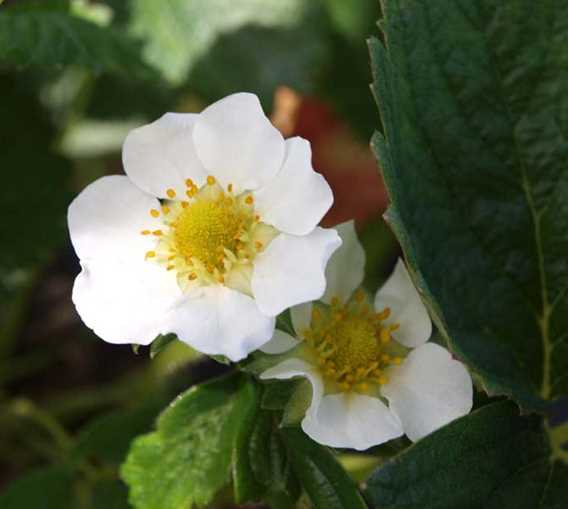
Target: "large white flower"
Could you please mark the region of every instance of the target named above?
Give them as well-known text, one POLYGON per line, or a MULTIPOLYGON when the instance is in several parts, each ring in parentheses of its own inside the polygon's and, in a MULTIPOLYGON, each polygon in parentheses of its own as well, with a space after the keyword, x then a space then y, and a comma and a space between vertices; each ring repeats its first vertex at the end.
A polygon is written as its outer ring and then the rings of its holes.
POLYGON ((131 131, 123 146, 123 161, 127 176, 106 176, 89 185, 70 205, 68 217, 71 239, 83 267, 75 282, 73 300, 82 319, 99 336, 110 343, 150 343, 158 334, 173 333, 202 353, 223 355, 238 361, 272 337, 276 315, 292 305, 321 297, 325 289, 324 272, 328 259, 341 242, 336 232, 316 227, 333 202, 332 192, 323 177, 312 170, 310 144, 302 138, 284 139, 265 116, 255 95, 240 92, 213 104, 199 114, 166 114, 152 123, 131 131))
POLYGON ((322 302, 305 304, 291 308, 292 320, 298 339, 278 330, 271 341, 261 348, 265 353, 276 354, 287 352, 286 359, 263 373, 262 379, 308 378, 312 386, 312 401, 302 422, 302 428, 311 438, 325 445, 362 450, 406 434, 413 442, 470 411, 472 406, 472 381, 464 365, 454 359, 446 349, 428 341, 432 331, 430 318, 412 282, 403 262, 399 260, 393 273, 375 296, 374 305, 369 305, 365 292, 358 288, 363 280, 365 254, 357 239, 353 224, 349 222, 338 227, 343 244, 330 260, 326 273, 328 286, 322 302))

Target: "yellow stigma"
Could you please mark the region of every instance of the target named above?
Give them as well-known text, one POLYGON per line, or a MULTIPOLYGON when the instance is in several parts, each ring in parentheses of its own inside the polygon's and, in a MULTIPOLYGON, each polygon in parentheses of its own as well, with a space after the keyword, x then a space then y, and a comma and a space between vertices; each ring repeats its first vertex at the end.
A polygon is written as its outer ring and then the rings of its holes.
POLYGON ((189 178, 185 180, 187 189, 184 196, 178 198, 174 188, 168 188, 165 193, 171 199, 161 204, 160 210, 150 209, 150 216, 161 219, 160 229, 144 229, 139 233, 150 236, 155 240, 155 247, 145 254, 145 259, 162 265, 166 271, 175 271, 178 284, 185 291, 196 285, 205 286, 215 284, 227 285, 251 296, 250 282, 253 261, 258 253, 266 247, 278 233, 274 228, 262 222, 254 207, 254 201, 250 193, 232 194, 233 187, 230 183, 226 193, 213 176, 208 176, 200 188, 189 178))
POLYGON ((220 268, 221 263, 219 259, 225 248, 232 252, 236 246, 236 240, 244 230, 247 218, 234 204, 230 204, 222 195, 219 199, 212 201, 199 200, 192 203, 181 212, 173 226, 174 230, 174 241, 177 252, 186 257, 194 257, 205 265, 220 268))
POLYGON ((385 372, 389 366, 400 364, 407 350, 391 338, 391 333, 398 328, 398 324, 387 324, 383 322, 389 316, 389 312, 372 313, 364 292, 357 292, 349 302, 342 304, 338 298, 333 298, 330 306, 319 306, 313 308, 310 328, 304 332, 305 342, 304 353, 314 363, 318 365, 325 381, 327 390, 331 392, 367 392, 388 382, 388 376, 385 372))

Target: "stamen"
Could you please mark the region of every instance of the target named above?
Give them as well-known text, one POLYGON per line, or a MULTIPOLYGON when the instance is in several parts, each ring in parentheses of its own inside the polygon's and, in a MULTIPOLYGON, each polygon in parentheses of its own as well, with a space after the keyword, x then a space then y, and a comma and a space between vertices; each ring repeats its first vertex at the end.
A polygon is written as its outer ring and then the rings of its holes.
POLYGON ((141 233, 141 235, 150 235, 151 233, 151 231, 149 230, 143 230, 139 233, 141 233))
POLYGON ((159 217, 160 213, 159 211, 155 209, 151 209, 150 211, 150 215, 155 218, 159 217))
POLYGON ((163 235, 163 234, 162 230, 155 230, 151 233, 155 236, 159 236, 163 235))
POLYGON ((216 181, 215 177, 211 176, 208 176, 207 179, 207 184, 211 186, 215 184, 216 182, 216 181))
POLYGON ((170 208, 168 206, 164 205, 162 205, 162 211, 164 215, 165 215, 169 214, 170 210, 170 208))
POLYGON ((248 205, 252 205, 254 203, 254 199, 253 199, 252 195, 250 195, 245 198, 245 203, 248 205))
POLYGON ((195 185, 192 179, 191 178, 187 178, 185 181, 185 183, 186 187, 191 188, 195 187, 195 185))
POLYGON ((170 188, 166 191, 167 196, 172 199, 175 198, 176 194, 176 191, 174 189, 170 188))
POLYGON ((227 189, 229 193, 232 193, 233 191, 233 184, 231 183, 229 183, 227 189))
POLYGON ((145 255, 145 258, 152 258, 156 257, 156 252, 154 251, 147 251, 145 255))

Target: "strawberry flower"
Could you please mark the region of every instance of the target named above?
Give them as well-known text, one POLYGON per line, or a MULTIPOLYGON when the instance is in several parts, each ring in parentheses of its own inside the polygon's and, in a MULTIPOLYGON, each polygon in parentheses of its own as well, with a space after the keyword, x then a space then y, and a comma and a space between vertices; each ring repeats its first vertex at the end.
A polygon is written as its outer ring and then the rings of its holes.
POLYGON ((123 146, 123 160, 126 176, 102 177, 84 189, 69 207, 68 220, 71 239, 83 269, 74 284, 73 300, 83 321, 107 342, 148 344, 159 334, 172 333, 202 353, 224 355, 235 362, 271 339, 277 314, 293 305, 319 298, 325 290, 325 269, 328 259, 341 242, 335 231, 316 227, 333 202, 332 192, 323 177, 312 170, 310 144, 302 138, 284 139, 265 116, 255 95, 240 92, 218 101, 199 114, 166 114, 152 123, 131 131, 123 146))
POLYGON ((431 319, 403 263, 400 259, 391 276, 378 291, 372 304, 360 286, 363 279, 365 254, 357 239, 353 224, 349 222, 337 227, 344 244, 331 258, 326 274, 328 285, 321 302, 306 303, 292 308, 291 315, 297 338, 277 330, 272 340, 260 349, 269 354, 284 354, 285 359, 261 374, 261 379, 286 379, 301 377, 308 379, 312 387, 311 403, 302 422, 302 428, 312 439, 325 445, 363 450, 406 434, 413 442, 472 410, 472 381, 467 369, 444 348, 428 341, 432 331, 431 319))

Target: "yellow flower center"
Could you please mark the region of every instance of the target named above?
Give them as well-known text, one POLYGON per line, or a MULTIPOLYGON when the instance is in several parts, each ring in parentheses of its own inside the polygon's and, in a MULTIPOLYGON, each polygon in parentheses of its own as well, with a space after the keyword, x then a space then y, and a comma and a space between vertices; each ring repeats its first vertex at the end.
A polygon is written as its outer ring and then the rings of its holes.
POLYGON ((156 237, 156 248, 146 253, 146 259, 161 264, 168 270, 176 270, 179 286, 185 291, 196 285, 224 284, 250 295, 250 279, 252 272, 252 263, 257 253, 263 250, 278 233, 274 228, 262 222, 259 215, 255 212, 253 196, 247 192, 234 195, 232 183, 224 190, 213 177, 209 176, 206 183, 199 189, 189 178, 186 182, 187 188, 186 195, 187 199, 177 201, 175 189, 167 189, 166 194, 170 200, 163 203, 160 210, 152 209, 149 214, 155 218, 161 217, 164 228, 157 230, 142 230, 142 235, 152 235, 156 237))
POLYGON ((174 243, 177 252, 188 260, 194 257, 206 266, 221 269, 224 258, 224 249, 235 252, 238 245, 239 237, 249 225, 252 218, 238 207, 233 199, 221 195, 217 199, 209 201, 205 200, 198 200, 183 209, 172 225, 173 229, 174 243))
POLYGON ((360 290, 349 302, 342 304, 335 298, 329 307, 314 305, 310 328, 304 332, 306 353, 319 367, 325 381, 327 392, 347 392, 351 391, 366 392, 374 386, 385 384, 388 380, 386 370, 389 366, 400 363, 406 349, 391 339, 391 333, 399 327, 396 323, 386 324, 390 314, 388 307, 378 313, 373 312, 367 302, 365 294, 360 290))

